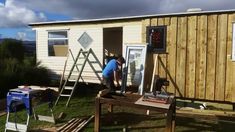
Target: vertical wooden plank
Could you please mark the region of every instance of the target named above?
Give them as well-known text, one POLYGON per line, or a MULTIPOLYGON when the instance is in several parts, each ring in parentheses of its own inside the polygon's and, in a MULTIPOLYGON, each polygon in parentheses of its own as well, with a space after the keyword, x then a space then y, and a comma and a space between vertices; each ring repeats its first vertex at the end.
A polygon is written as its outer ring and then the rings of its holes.
POLYGON ((232 86, 232 101, 234 104, 235 100, 235 93, 234 95, 235 91, 235 80, 234 82, 235 78, 235 63, 233 62, 231 67, 232 71, 231 69, 232 73, 231 71, 231 77, 233 81, 231 88, 232 86))
POLYGON ((150 19, 146 19, 142 20, 142 42, 145 43, 146 43, 146 32, 147 34, 146 30, 147 26, 151 25, 150 24, 150 19))
MULTIPOLYGON (((166 54, 160 54, 159 56, 161 59, 163 63, 163 66, 159 63, 159 73, 160 77, 166 78, 166 73, 163 67, 167 67, 166 66, 166 54)), ((159 18, 158 21, 158 26, 164 26, 165 25, 164 21, 165 23, 165 18, 159 18)))
POLYGON ((176 91, 176 95, 181 95, 185 96, 185 75, 186 61, 185 63, 186 57, 186 43, 187 25, 187 17, 179 17, 178 20, 178 31, 177 49, 177 53, 176 72, 176 81, 179 88, 179 91, 176 91))
POLYGON ((225 82, 226 74, 225 76, 226 64, 226 45, 227 39, 226 41, 227 33, 227 14, 223 14, 218 16, 218 35, 217 50, 217 54, 216 71, 216 82, 215 95, 215 99, 219 101, 224 101, 225 89, 225 82))
POLYGON ((175 80, 176 74, 175 75, 176 65, 176 53, 177 37, 177 17, 172 17, 170 20, 170 26, 166 29, 168 30, 167 35, 167 50, 169 54, 168 53, 168 58, 167 67, 169 71, 169 75, 166 77, 170 79, 170 84, 167 90, 169 91, 167 92, 175 93, 175 89, 177 88, 175 80))
POLYGON ((160 26, 164 25, 164 18, 158 18, 158 22, 157 25, 160 26))
POLYGON ((217 38, 217 15, 211 15, 209 16, 208 17, 208 40, 207 57, 207 63, 206 80, 206 99, 210 100, 214 100, 215 94, 214 95, 215 89, 215 78, 216 72, 215 74, 216 57, 216 48, 217 38))
MULTIPOLYGON (((148 54, 148 52, 146 58, 145 71, 144 84, 145 88, 144 90, 148 91, 150 89, 151 81, 151 77, 148 75, 151 75, 153 66, 153 63, 151 57, 152 59, 152 54, 148 54)), ((147 31, 146 33, 147 29, 146 31, 147 26, 150 26, 150 19, 145 19, 143 20, 142 21, 142 42, 145 43, 146 43, 146 35, 147 31)))
POLYGON ((232 30, 233 26, 232 25, 235 20, 235 14, 230 14, 228 17, 228 25, 227 42, 227 60, 226 64, 227 62, 226 75, 226 79, 225 96, 225 101, 232 101, 232 96, 234 95, 232 91, 233 86, 232 88, 234 82, 232 72, 233 69, 232 64, 233 62, 231 60, 232 51, 232 47, 233 29, 232 30))
MULTIPOLYGON (((158 24, 158 18, 155 18, 151 19, 151 26, 157 26, 158 24)), ((156 53, 155 55, 154 53, 152 59, 154 65, 154 62, 156 58, 156 53)), ((157 69, 155 72, 155 74, 158 74, 159 72, 158 66, 157 69)), ((158 65, 159 67, 159 64, 158 65)), ((154 68, 153 67, 153 69, 154 69, 154 68)))
POLYGON ((195 71, 196 65, 196 52, 197 34, 197 16, 189 16, 188 19, 188 31, 187 38, 188 36, 187 43, 187 52, 186 69, 186 97, 190 98, 194 98, 195 96, 195 89, 196 73, 196 69, 195 71))
POLYGON ((166 26, 170 26, 171 22, 171 21, 170 17, 165 17, 164 19, 164 23, 166 26))
POLYGON ((205 99, 205 94, 206 88, 205 90, 206 82, 206 61, 207 43, 207 16, 205 15, 200 15, 202 16, 198 16, 198 30, 197 41, 198 39, 197 46, 197 55, 196 74, 196 98, 201 99, 205 99))

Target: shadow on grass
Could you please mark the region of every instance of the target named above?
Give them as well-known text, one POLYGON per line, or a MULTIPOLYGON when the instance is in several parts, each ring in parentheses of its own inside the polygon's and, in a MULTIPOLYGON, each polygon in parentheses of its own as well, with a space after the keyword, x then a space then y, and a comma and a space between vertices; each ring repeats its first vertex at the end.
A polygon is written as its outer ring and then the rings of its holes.
POLYGON ((176 119, 176 131, 179 130, 182 132, 203 132, 207 131, 224 132, 229 132, 235 130, 235 120, 234 118, 230 119, 227 118, 229 117, 224 117, 214 116, 216 117, 208 116, 203 116, 205 117, 199 116, 195 116, 195 115, 190 117, 191 116, 187 115, 186 116, 177 116, 176 119), (189 117, 185 117, 187 116, 189 117))
POLYGON ((102 132, 119 131, 123 131, 124 128, 127 131, 134 130, 149 131, 154 130, 165 129, 165 121, 163 116, 162 118, 162 114, 157 115, 153 116, 149 115, 140 114, 125 112, 118 112, 114 113, 106 113, 102 115, 101 122, 101 126, 102 132))

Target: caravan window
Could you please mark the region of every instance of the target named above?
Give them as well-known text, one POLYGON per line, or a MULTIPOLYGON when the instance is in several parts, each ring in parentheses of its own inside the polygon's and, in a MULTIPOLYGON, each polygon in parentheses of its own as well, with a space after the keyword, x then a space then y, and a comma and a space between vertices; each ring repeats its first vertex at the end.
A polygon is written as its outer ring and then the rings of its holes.
POLYGON ((67 31, 49 31, 48 34, 48 56, 66 56, 68 52, 68 35, 67 31))

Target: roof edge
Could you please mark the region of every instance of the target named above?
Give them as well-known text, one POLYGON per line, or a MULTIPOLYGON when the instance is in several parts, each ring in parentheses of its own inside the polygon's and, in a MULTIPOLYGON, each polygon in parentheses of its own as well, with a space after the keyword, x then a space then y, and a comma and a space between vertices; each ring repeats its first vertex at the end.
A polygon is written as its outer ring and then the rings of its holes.
POLYGON ((210 11, 206 11, 190 12, 184 12, 174 13, 158 14, 147 15, 133 16, 117 17, 107 18, 93 19, 89 19, 73 20, 57 21, 40 22, 30 23, 27 25, 32 26, 49 25, 54 24, 64 24, 77 23, 81 23, 96 22, 109 21, 118 20, 135 19, 140 19, 156 17, 170 16, 187 15, 204 14, 220 13, 231 12, 235 12, 235 9, 232 9, 228 10, 222 10, 210 11))

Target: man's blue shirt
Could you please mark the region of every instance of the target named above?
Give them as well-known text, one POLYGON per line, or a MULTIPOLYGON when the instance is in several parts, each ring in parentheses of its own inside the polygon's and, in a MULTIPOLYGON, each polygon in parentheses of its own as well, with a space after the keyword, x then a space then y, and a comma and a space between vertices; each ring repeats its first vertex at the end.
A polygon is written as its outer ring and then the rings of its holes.
POLYGON ((104 69, 102 73, 104 77, 113 77, 113 72, 117 70, 118 69, 118 65, 116 60, 115 59, 111 59, 113 60, 110 60, 104 69))

